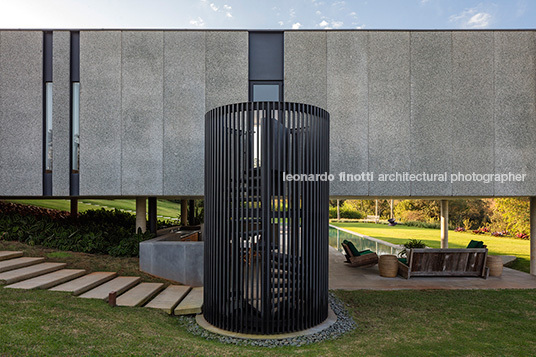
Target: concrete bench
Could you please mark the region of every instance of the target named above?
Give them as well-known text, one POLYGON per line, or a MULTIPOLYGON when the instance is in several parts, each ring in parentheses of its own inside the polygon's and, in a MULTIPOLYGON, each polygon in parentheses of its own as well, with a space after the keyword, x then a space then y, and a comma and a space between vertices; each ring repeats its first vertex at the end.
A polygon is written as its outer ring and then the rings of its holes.
POLYGON ((367 215, 366 219, 362 220, 365 222, 371 222, 378 223, 380 218, 380 216, 372 215, 367 215))

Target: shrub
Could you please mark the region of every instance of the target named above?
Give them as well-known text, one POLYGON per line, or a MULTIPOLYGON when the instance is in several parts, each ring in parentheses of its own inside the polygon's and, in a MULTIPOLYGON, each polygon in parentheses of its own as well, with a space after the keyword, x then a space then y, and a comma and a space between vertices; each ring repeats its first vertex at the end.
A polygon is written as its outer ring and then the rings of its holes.
POLYGON ((138 256, 139 242, 154 237, 150 232, 135 234, 135 216, 118 210, 113 211, 99 210, 90 210, 80 214, 78 220, 66 215, 58 215, 48 216, 41 213, 34 215, 20 204, 16 206, 22 206, 19 214, 12 206, 10 212, 0 215, 0 235, 2 240, 16 240, 31 245, 40 245, 56 249, 92 253, 109 254, 113 256, 138 256))
POLYGON ((407 250, 415 248, 424 248, 426 247, 425 243, 422 240, 412 239, 403 244, 404 248, 403 250, 399 252, 399 256, 402 257, 406 257, 407 255, 407 250))
POLYGON ((458 232, 465 232, 466 230, 466 228, 462 227, 458 227, 453 231, 458 232))
MULTIPOLYGON (((342 206, 339 210, 340 218, 351 219, 360 219, 364 218, 364 214, 361 212, 346 206, 342 206)), ((337 217, 337 208, 335 207, 330 207, 329 210, 329 218, 334 219, 338 218, 337 217)))

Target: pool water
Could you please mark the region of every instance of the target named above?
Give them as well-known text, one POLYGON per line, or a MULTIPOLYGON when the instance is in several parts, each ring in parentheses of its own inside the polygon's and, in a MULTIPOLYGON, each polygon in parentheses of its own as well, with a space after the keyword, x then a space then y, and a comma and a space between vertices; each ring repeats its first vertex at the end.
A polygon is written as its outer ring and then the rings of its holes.
POLYGON ((329 244, 344 254, 344 250, 341 244, 344 240, 350 240, 356 247, 360 251, 367 249, 377 253, 378 255, 389 254, 397 255, 403 248, 398 245, 392 244, 375 238, 369 237, 355 233, 330 225, 329 230, 329 244))

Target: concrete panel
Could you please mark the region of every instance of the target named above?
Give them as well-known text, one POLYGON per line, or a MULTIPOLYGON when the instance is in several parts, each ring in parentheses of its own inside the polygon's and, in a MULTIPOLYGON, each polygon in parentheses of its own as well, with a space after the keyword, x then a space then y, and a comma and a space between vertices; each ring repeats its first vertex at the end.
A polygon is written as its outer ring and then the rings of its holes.
POLYGON ((520 195, 534 195, 536 191, 536 167, 534 139, 536 135, 536 112, 535 108, 536 98, 536 40, 534 32, 494 32, 495 52, 495 172, 500 174, 515 173, 527 175, 525 182, 495 183, 495 196, 520 195))
POLYGON ((121 31, 81 31, 80 38, 80 163, 80 195, 117 195, 121 193, 121 39, 121 31))
POLYGON ((122 39, 122 171, 122 195, 161 195, 163 187, 163 32, 158 31, 124 31, 122 39))
MULTIPOLYGON (((452 32, 452 62, 453 113, 452 122, 452 174, 493 173, 494 169, 494 122, 493 118, 494 96, 493 60, 494 56, 492 32, 452 32)), ((459 181, 453 182, 453 195, 480 196, 492 196, 494 191, 493 183, 459 181)))
POLYGON ((2 146, 0 153, 0 196, 42 196, 43 101, 43 84, 42 80, 43 64, 43 31, 1 31, 0 36, 0 141, 2 146))
POLYGON ((339 173, 343 172, 355 175, 359 173, 368 171, 368 78, 368 52, 367 48, 368 32, 328 32, 327 37, 327 109, 330 114, 330 172, 337 177, 330 185, 330 195, 368 195, 368 182, 356 181, 352 182, 339 181, 339 173))
POLYGON ((192 242, 166 241, 160 238, 151 239, 140 243, 140 270, 153 275, 185 284, 195 286, 203 286, 203 273, 204 269, 203 265, 204 259, 204 242, 192 242))
POLYGON ((203 196, 204 192, 204 132, 205 96, 205 32, 184 31, 164 32, 164 125, 164 141, 163 194, 172 196, 187 195, 203 196))
MULTIPOLYGON (((449 174, 452 167, 451 123, 452 119, 452 71, 451 32, 412 32, 411 37, 411 131, 412 146, 411 159, 411 173, 418 174, 449 174)), ((424 176, 422 181, 411 182, 411 194, 417 196, 448 196, 452 194, 452 186, 450 182, 424 181, 424 176)))
POLYGON ((248 32, 209 31, 205 33, 206 39, 206 93, 205 102, 207 111, 219 106, 248 101, 248 32))
POLYGON ((289 31, 284 33, 284 73, 285 77, 284 90, 284 97, 285 101, 303 103, 318 106, 324 109, 327 108, 327 48, 326 31, 305 32, 301 31, 289 31))
POLYGON ((69 179, 70 175, 70 31, 54 31, 53 34, 53 139, 53 189, 52 191, 54 196, 68 196, 70 183, 69 179))
POLYGON ((401 181, 379 181, 379 174, 392 174, 410 172, 411 166, 410 87, 410 32, 369 32, 369 168, 375 175, 375 181, 371 183, 369 192, 371 196, 410 196, 410 183, 401 181))

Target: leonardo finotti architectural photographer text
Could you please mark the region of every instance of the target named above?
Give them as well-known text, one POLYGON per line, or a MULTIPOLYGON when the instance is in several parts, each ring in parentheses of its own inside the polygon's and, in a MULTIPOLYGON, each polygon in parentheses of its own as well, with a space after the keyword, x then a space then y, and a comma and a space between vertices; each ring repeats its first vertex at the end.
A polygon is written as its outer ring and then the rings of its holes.
POLYGON ((500 183, 515 182, 523 182, 526 178, 526 174, 514 173, 510 172, 506 173, 463 173, 459 172, 455 173, 429 173, 425 172, 415 173, 405 172, 385 173, 381 173, 376 176, 374 172, 363 172, 356 174, 341 172, 337 175, 325 173, 319 174, 291 174, 283 173, 283 181, 335 181, 335 178, 342 182, 371 182, 375 181, 384 182, 448 182, 452 183, 457 182, 474 182, 491 183, 496 182, 500 183))

